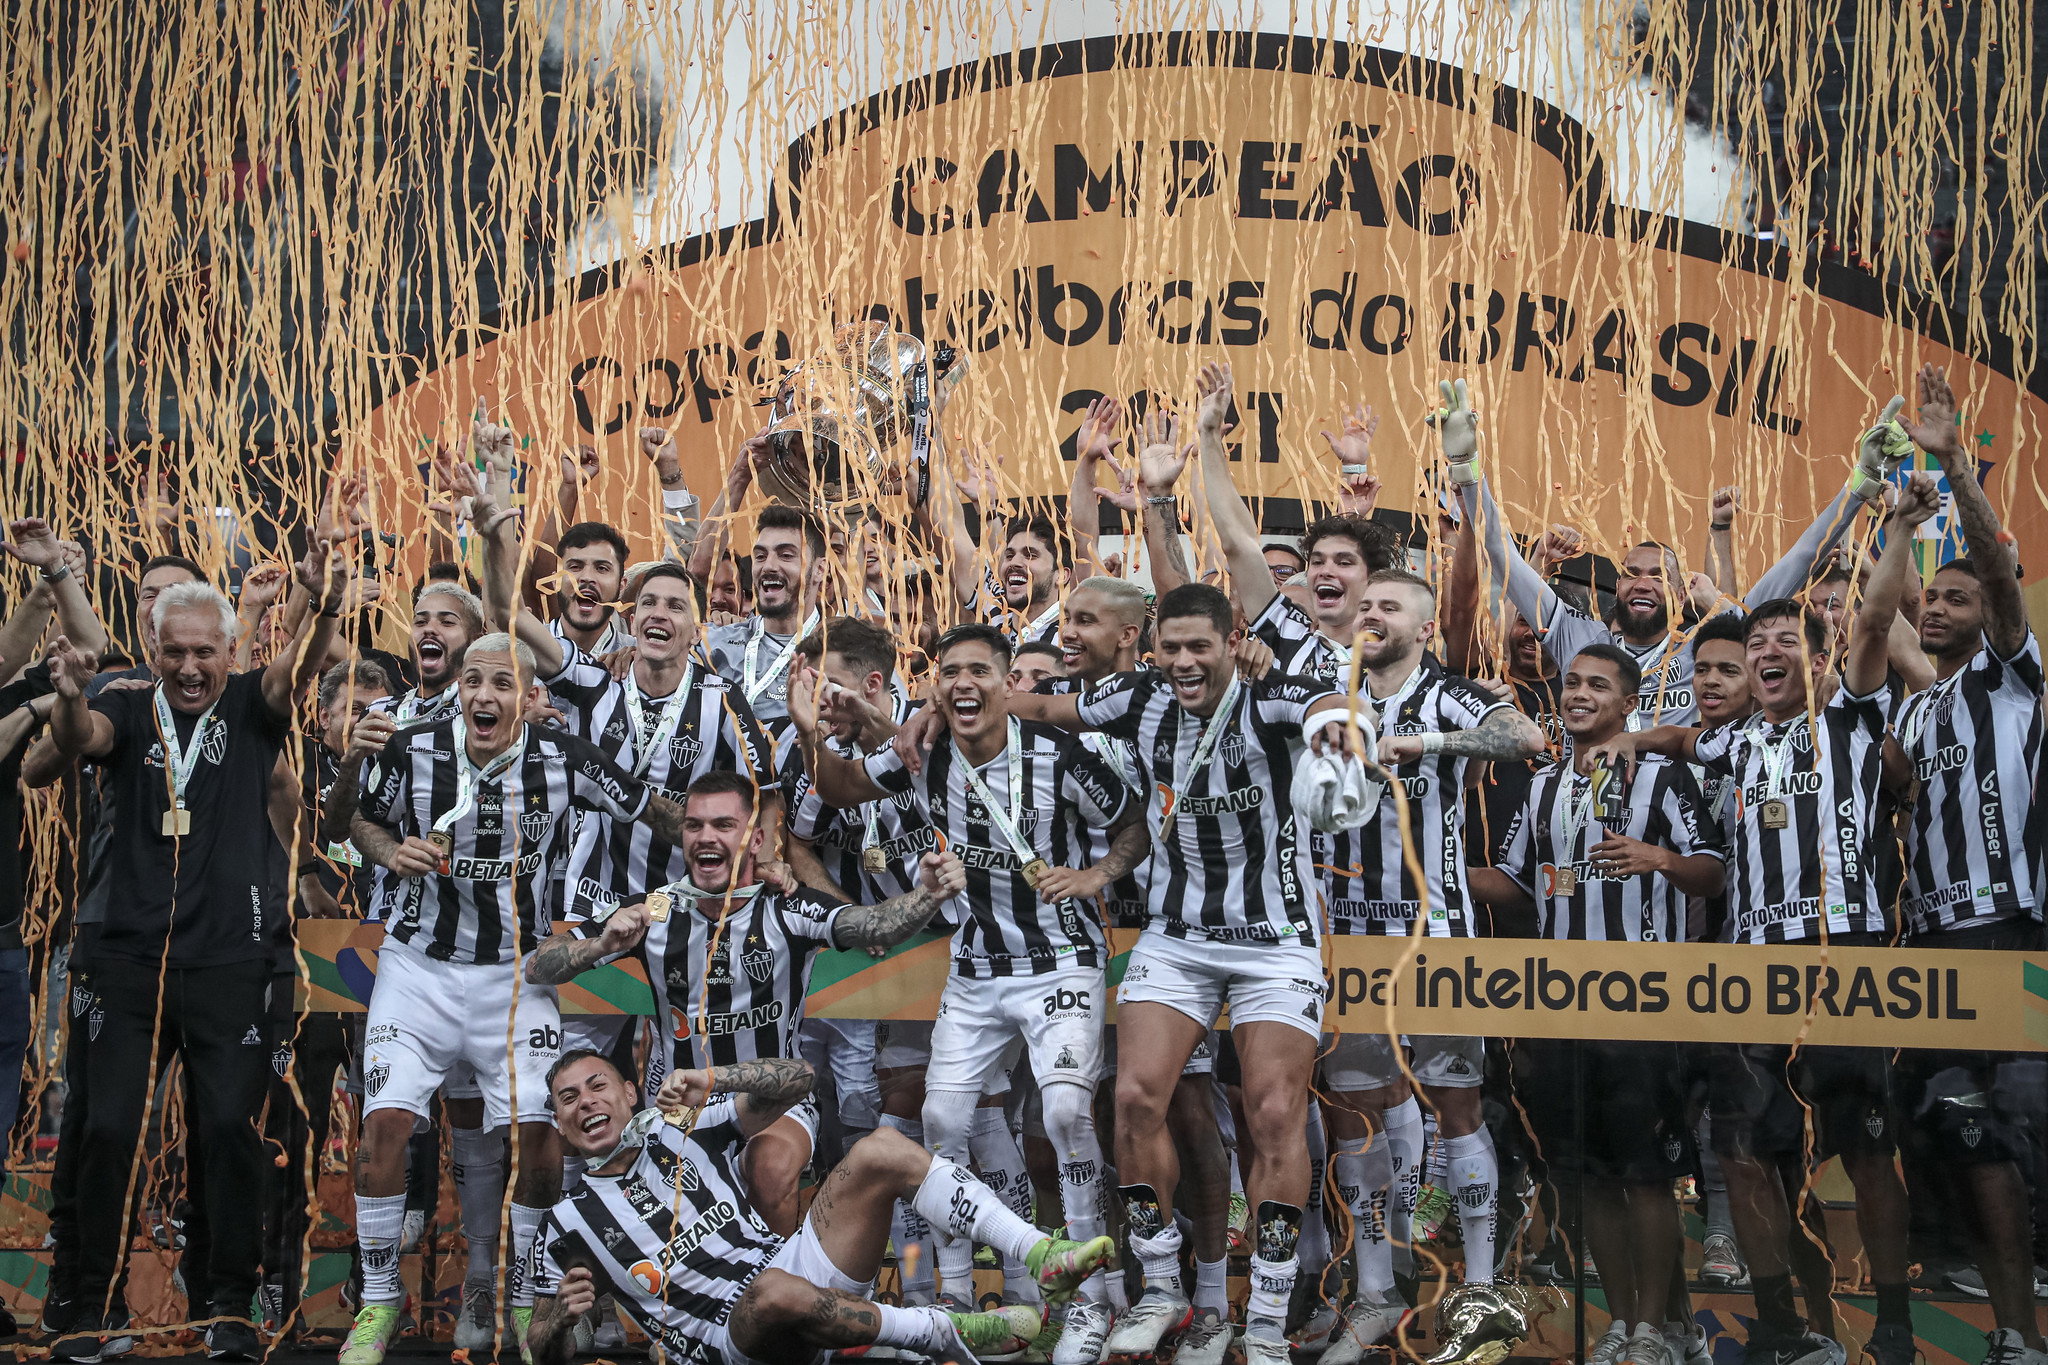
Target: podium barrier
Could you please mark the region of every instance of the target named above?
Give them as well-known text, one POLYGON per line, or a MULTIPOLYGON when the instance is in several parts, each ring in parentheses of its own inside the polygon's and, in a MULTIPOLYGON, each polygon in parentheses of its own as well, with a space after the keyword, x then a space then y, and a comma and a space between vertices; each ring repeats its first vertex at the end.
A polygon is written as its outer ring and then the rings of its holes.
MULTIPOLYGON (((2048 1052, 2048 954, 1926 949, 1571 942, 1544 940, 1333 937, 1323 946, 1330 991, 1325 1026, 1335 1031, 1522 1037, 1776 1043, 2048 1052)), ((815 963, 807 1012, 815 1018, 932 1019, 949 969, 946 938, 923 934, 877 960, 862 952, 824 952, 815 963)), ((351 921, 303 921, 299 926, 301 1010, 362 1011, 373 989, 382 926, 351 921)), ((654 1001, 639 963, 630 960, 589 971, 560 990, 563 1014, 652 1014, 654 1001)), ((1121 982, 1135 931, 1115 931, 1110 985, 1121 982)), ((1218 955, 1255 954, 1254 945, 1218 943, 1218 955)))

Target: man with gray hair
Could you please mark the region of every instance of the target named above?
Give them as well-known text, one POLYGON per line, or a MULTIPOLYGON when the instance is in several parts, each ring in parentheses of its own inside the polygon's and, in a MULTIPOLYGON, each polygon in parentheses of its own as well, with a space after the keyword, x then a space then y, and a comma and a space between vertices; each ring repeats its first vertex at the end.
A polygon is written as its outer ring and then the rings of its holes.
POLYGON ((317 542, 295 572, 319 608, 305 626, 304 648, 283 650, 264 671, 231 675, 237 618, 226 598, 203 581, 165 586, 152 605, 154 688, 84 694, 98 661, 62 636, 47 655, 57 696, 50 732, 62 756, 98 762, 116 796, 107 915, 95 951, 96 989, 105 1015, 95 1040, 78 1180, 79 1298, 91 1328, 56 1344, 58 1359, 97 1359, 127 1245, 128 1182, 158 1070, 173 1052, 184 1061, 186 1112, 209 1245, 185 1272, 196 1291, 193 1319, 214 1319, 206 1334, 211 1357, 253 1361, 261 1352, 247 1313, 258 1283, 262 1209, 248 1194, 261 1186, 266 1165, 254 1124, 264 1100, 273 1044, 266 1001, 283 904, 273 889, 268 842, 249 834, 268 828, 271 774, 293 731, 293 713, 332 637, 348 576, 342 558, 317 542))

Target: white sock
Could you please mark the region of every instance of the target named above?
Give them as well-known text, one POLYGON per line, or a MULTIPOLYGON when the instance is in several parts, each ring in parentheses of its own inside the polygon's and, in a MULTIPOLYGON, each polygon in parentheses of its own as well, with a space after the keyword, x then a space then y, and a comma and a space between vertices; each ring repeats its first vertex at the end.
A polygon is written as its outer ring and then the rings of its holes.
MULTIPOLYGON (((1034 1224, 1034 1192, 1020 1142, 1009 1127, 1004 1109, 988 1107, 975 1109, 969 1149, 972 1164, 982 1180, 1019 1217, 1028 1224, 1034 1224)), ((1035 1279, 1020 1258, 1006 1255, 1002 1257, 1005 1303, 1037 1304, 1043 1301, 1035 1279)))
POLYGON ((960 1165, 935 1155, 927 1176, 915 1193, 912 1205, 935 1227, 955 1238, 988 1244, 1000 1253, 1024 1258, 1046 1235, 1011 1211, 994 1192, 960 1165))
POLYGON ((1360 1288, 1381 1298, 1394 1290, 1392 1247, 1387 1237, 1386 1215, 1392 1182, 1392 1163, 1385 1135, 1375 1135, 1360 1143, 1348 1144, 1332 1158, 1337 1184, 1351 1217, 1355 1263, 1360 1288))
POLYGON ((1299 1267, 1298 1258, 1292 1257, 1285 1261, 1269 1261, 1255 1255, 1248 1262, 1250 1290, 1246 1307, 1246 1322, 1248 1333, 1255 1322, 1266 1322, 1276 1331, 1284 1328, 1299 1267))
POLYGON ((1494 1275, 1494 1223, 1497 1204, 1498 1163, 1491 1132, 1482 1126, 1476 1133, 1450 1138, 1441 1144, 1446 1150, 1446 1165, 1450 1191, 1455 1199, 1461 1226, 1466 1262, 1464 1277, 1466 1283, 1492 1283, 1494 1275))
POLYGON ((1447 1147, 1435 1114, 1431 1113, 1424 1117, 1425 1143, 1427 1155, 1423 1178, 1426 1182, 1448 1190, 1448 1156, 1447 1147))
POLYGON ((534 1291, 531 1277, 526 1272, 532 1246, 546 1215, 546 1210, 521 1204, 515 1201, 510 1206, 511 1250, 509 1279, 512 1283, 508 1299, 512 1307, 530 1307, 534 1301, 534 1291))
POLYGON ((1325 1185, 1328 1157, 1327 1137, 1319 1105, 1312 1100, 1309 1105, 1306 1133, 1310 1173, 1308 1194, 1304 1205, 1298 1255, 1302 1267, 1313 1276, 1319 1276, 1333 1258, 1328 1228, 1324 1217, 1325 1185))
POLYGON ((1196 1283, 1193 1300, 1196 1309, 1212 1309, 1225 1319, 1229 1317, 1229 1305, 1227 1281, 1228 1262, 1226 1258, 1213 1262, 1195 1261, 1196 1283))
POLYGON ((1419 1193, 1424 1132, 1420 1108, 1412 1094, 1407 1100, 1384 1111, 1383 1118, 1392 1170, 1392 1196, 1389 1202, 1388 1228, 1392 1249, 1392 1261, 1396 1273, 1413 1273, 1411 1221, 1419 1193))
POLYGON ((361 1250, 363 1269, 363 1301, 367 1304, 393 1304, 402 1302, 404 1294, 399 1271, 399 1245, 402 1241, 406 1196, 402 1193, 386 1197, 356 1196, 355 1215, 358 1245, 361 1250))
POLYGON ((937 1307, 898 1307, 876 1303, 880 1320, 874 1345, 904 1348, 928 1357, 941 1358, 951 1344, 951 1320, 937 1307))
MULTIPOLYGON (((1103 1235, 1107 1227, 1103 1206, 1103 1156, 1092 1116, 1093 1088, 1062 1079, 1041 1085, 1041 1109, 1058 1166, 1060 1200, 1070 1240, 1086 1242, 1103 1235)), ((1079 1293, 1088 1301, 1100 1303, 1107 1300, 1109 1275, 1099 1270, 1084 1280, 1079 1293)))
POLYGON ((583 1159, 565 1149, 562 1158, 562 1191, 565 1196, 572 1193, 581 1186, 586 1168, 583 1159))
POLYGON ((451 1173, 456 1185, 468 1252, 468 1282, 495 1281, 500 1220, 504 1190, 506 1143, 501 1131, 450 1127, 451 1173))

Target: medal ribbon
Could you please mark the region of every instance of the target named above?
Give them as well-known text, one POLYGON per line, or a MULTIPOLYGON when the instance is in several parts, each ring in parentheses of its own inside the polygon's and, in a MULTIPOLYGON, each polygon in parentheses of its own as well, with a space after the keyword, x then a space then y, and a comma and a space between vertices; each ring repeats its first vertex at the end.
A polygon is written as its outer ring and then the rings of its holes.
POLYGON ((748 703, 753 703, 773 680, 785 672, 799 643, 817 628, 820 620, 819 614, 815 609, 808 619, 783 647, 765 674, 756 675, 757 653, 766 633, 765 618, 757 617, 743 656, 743 690, 748 703))
POLYGON ((156 724, 165 755, 165 772, 168 795, 174 809, 186 810, 185 794, 203 750, 207 726, 218 704, 218 697, 199 717, 192 733, 192 750, 187 754, 178 741, 174 715, 167 701, 165 686, 160 682, 153 691, 156 724))
POLYGON ((1227 726, 1242 688, 1242 677, 1234 672, 1217 708, 1197 744, 1185 774, 1177 772, 1168 792, 1170 798, 1163 814, 1160 828, 1154 832, 1156 837, 1163 837, 1183 796, 1191 784, 1203 771, 1221 733, 1227 726))
POLYGON ((1593 774, 1582 777, 1574 771, 1571 792, 1565 794, 1562 804, 1561 851, 1568 863, 1578 862, 1578 841, 1587 824, 1596 801, 1597 787, 1593 774), (1582 799, 1573 800, 1581 780, 1585 785, 1585 791, 1582 799))
POLYGON ((460 761, 457 772, 457 796, 453 806, 432 823, 434 832, 447 832, 459 820, 474 808, 478 788, 483 784, 497 779, 523 755, 526 744, 526 735, 523 728, 518 743, 491 759, 480 769, 469 759, 466 747, 466 725, 459 713, 452 722, 452 744, 460 761))
POLYGON ((1008 770, 1009 806, 1007 815, 999 805, 973 764, 962 762, 966 783, 989 811, 991 820, 1023 863, 1035 861, 1040 855, 1019 833, 1017 822, 1021 811, 1023 791, 1023 778, 1021 762, 1021 725, 1015 717, 1008 719, 1006 757, 1008 770))
POLYGON ((694 681, 694 660, 687 662, 679 685, 665 701, 654 734, 643 741, 646 730, 640 690, 630 670, 624 684, 624 694, 637 748, 633 772, 636 777, 645 777, 654 756, 665 746, 678 727, 694 681))
POLYGON ((1032 621, 1018 637, 1019 644, 1038 638, 1040 632, 1050 625, 1057 621, 1061 609, 1059 601, 1055 601, 1036 620, 1032 621))
POLYGON ((1784 768, 1788 760, 1788 749, 1791 738, 1801 726, 1806 725, 1808 718, 1803 715, 1793 721, 1775 741, 1767 741, 1759 730, 1752 737, 1762 759, 1767 781, 1767 799, 1779 800, 1784 768))

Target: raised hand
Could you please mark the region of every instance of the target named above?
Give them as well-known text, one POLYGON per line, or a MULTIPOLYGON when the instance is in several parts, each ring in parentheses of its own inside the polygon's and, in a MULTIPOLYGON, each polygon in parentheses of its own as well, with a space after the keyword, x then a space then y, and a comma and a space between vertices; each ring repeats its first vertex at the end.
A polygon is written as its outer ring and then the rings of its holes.
POLYGON ((373 758, 382 753, 389 741, 397 732, 399 728, 396 718, 385 712, 369 711, 355 721, 348 732, 346 756, 359 759, 373 758))
POLYGON ((1371 441, 1380 420, 1369 406, 1361 403, 1342 415, 1339 432, 1334 434, 1325 428, 1320 433, 1338 459, 1342 484, 1341 508, 1349 515, 1368 516, 1376 503, 1382 487, 1381 481, 1370 472, 1368 464, 1371 441))
POLYGON ((1702 616, 1711 613, 1720 600, 1721 594, 1718 586, 1710 576, 1701 572, 1695 572, 1688 576, 1687 598, 1695 614, 1702 616))
POLYGON ((253 566, 243 577, 238 598, 238 606, 245 611, 253 612, 266 609, 274 603, 282 593, 288 580, 284 567, 273 562, 253 566))
POLYGON ((316 539, 308 548, 306 555, 295 565, 295 578, 307 591, 323 615, 331 608, 338 611, 349 585, 349 565, 345 552, 316 539))
POLYGON ((1892 516, 1904 526, 1916 527, 1937 513, 1942 505, 1937 479, 1931 472, 1913 473, 1900 491, 1892 516))
POLYGON ((52 683, 59 696, 67 700, 83 698, 85 686, 97 672, 98 662, 96 656, 73 645, 67 636, 59 635, 52 640, 45 653, 45 662, 49 667, 52 683))
POLYGON ((1192 447, 1183 448, 1179 442, 1179 419, 1156 408, 1147 413, 1143 429, 1143 443, 1139 459, 1139 479, 1147 496, 1161 496, 1172 492, 1193 453, 1192 447))
POLYGON ((476 456, 487 464, 508 471, 512 468, 515 458, 516 434, 509 428, 489 421, 487 402, 479 396, 471 430, 471 444, 476 456))
POLYGON ((600 950, 606 957, 615 957, 638 945, 644 937, 649 925, 649 919, 644 903, 619 907, 605 920, 600 939, 600 950))
POLYGON ((561 487, 565 493, 577 492, 583 487, 595 484, 602 477, 603 469, 597 449, 589 443, 579 443, 575 450, 563 453, 559 458, 561 474, 561 487))
POLYGON ((1117 443, 1116 432, 1123 419, 1123 409, 1117 398, 1105 396, 1091 401, 1085 413, 1076 438, 1077 458, 1084 463, 1108 458, 1117 443))
POLYGON ((1439 381, 1440 404, 1429 420, 1437 428, 1451 483, 1460 487, 1476 483, 1479 476, 1476 456, 1477 418, 1470 404, 1467 383, 1463 378, 1453 381, 1439 381))
POLYGON ((330 480, 316 518, 312 539, 333 544, 358 536, 369 524, 361 507, 367 490, 367 480, 361 475, 349 474, 330 480))
POLYGON ((967 887, 964 865, 956 855, 949 851, 934 851, 924 855, 919 866, 919 885, 936 898, 945 899, 961 893, 967 887))
POLYGON ((1540 572, 1547 573, 1550 568, 1576 558, 1583 552, 1584 538, 1577 530, 1561 524, 1551 527, 1531 548, 1530 561, 1540 572))
POLYGON ((1940 458, 1961 450, 1957 422, 1957 402, 1941 368, 1928 363, 1917 374, 1917 409, 1914 419, 1904 427, 1915 444, 1940 458))
POLYGON ((1197 413, 1197 430, 1201 435, 1221 438, 1232 399, 1232 375, 1230 363, 1226 362, 1208 362, 1202 366, 1197 379, 1198 404, 1197 413))
POLYGON ((48 574, 67 562, 63 542, 58 539, 45 520, 31 517, 8 523, 8 539, 0 542, 0 550, 48 574))
POLYGON ((1130 471, 1112 461, 1105 460, 1101 463, 1110 471, 1117 485, 1115 489, 1106 488, 1098 484, 1094 489, 1098 497, 1125 512, 1134 514, 1138 513, 1138 496, 1134 477, 1130 471))
POLYGON ((728 511, 738 507, 755 481, 756 474, 755 461, 767 458, 770 452, 770 442, 765 428, 745 440, 727 472, 726 487, 726 506, 728 511))
POLYGON ((1711 495, 1710 510, 1710 525, 1713 530, 1724 530, 1730 527, 1736 514, 1741 510, 1741 494, 1738 486, 1729 485, 1716 488, 1711 495))

